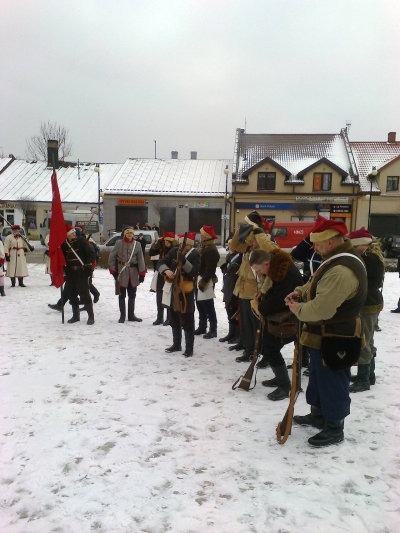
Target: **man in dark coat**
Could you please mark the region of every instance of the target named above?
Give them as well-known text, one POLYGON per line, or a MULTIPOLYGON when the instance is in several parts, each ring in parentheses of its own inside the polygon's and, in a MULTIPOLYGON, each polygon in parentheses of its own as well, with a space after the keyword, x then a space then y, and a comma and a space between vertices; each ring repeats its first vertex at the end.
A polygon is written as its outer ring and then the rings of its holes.
POLYGON ((66 262, 65 272, 66 274, 66 285, 69 289, 69 300, 72 306, 73 316, 67 323, 74 323, 80 321, 79 301, 83 305, 88 314, 87 324, 90 325, 94 324, 94 319, 93 306, 89 290, 89 280, 93 273, 93 267, 95 259, 95 254, 93 249, 84 237, 77 237, 75 230, 71 225, 66 225, 67 233, 67 240, 61 246, 66 262))
POLYGON ((218 279, 216 275, 216 270, 220 256, 215 243, 217 236, 212 226, 204 226, 200 229, 201 239, 201 248, 200 250, 201 260, 198 283, 197 304, 197 308, 199 312, 199 327, 194 331, 195 335, 204 334, 202 338, 209 339, 217 337, 217 320, 214 302, 214 287, 218 279), (207 319, 210 324, 209 331, 206 333, 207 325, 207 319))
POLYGON ((182 250, 184 238, 183 234, 179 236, 179 248, 175 247, 170 250, 163 259, 160 259, 157 265, 158 272, 167 278, 165 285, 170 288, 169 306, 170 318, 170 323, 172 330, 173 338, 173 342, 172 346, 166 349, 165 352, 172 353, 181 350, 182 328, 185 334, 186 348, 183 355, 186 357, 192 357, 194 344, 194 313, 195 309, 194 300, 194 284, 200 268, 200 254, 193 246, 196 237, 195 233, 187 232, 186 243, 182 250), (182 266, 181 274, 184 281, 191 282, 192 290, 189 292, 185 292, 186 302, 186 310, 184 314, 178 310, 173 308, 174 296, 174 292, 175 288, 173 284, 178 263, 181 262, 182 266))
MULTIPOLYGON (((302 280, 302 276, 287 252, 278 249, 272 253, 262 250, 255 250, 250 257, 250 265, 259 277, 264 274, 265 278, 262 287, 263 296, 259 304, 253 299, 252 308, 265 317, 286 310, 285 298, 302 280)), ((269 387, 278 387, 267 396, 272 401, 281 400, 289 396, 291 385, 286 365, 281 352, 283 346, 295 340, 295 335, 289 338, 281 339, 269 333, 266 322, 263 334, 263 358, 261 368, 270 365, 276 378, 269 380, 263 381, 263 385, 269 387)))

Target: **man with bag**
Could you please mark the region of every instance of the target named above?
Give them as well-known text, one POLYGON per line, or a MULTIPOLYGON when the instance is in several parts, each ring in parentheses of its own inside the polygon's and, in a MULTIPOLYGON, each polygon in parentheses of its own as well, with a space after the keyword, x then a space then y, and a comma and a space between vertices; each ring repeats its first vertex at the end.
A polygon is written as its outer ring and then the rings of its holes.
POLYGON ((169 325, 168 312, 167 308, 167 317, 165 323, 163 319, 164 309, 162 302, 162 295, 164 283, 165 282, 164 278, 157 270, 158 261, 164 257, 172 247, 177 245, 178 243, 174 232, 165 232, 163 236, 153 243, 152 243, 149 251, 149 255, 154 265, 154 273, 151 290, 156 293, 157 313, 157 317, 153 324, 154 325, 169 325))
POLYGON ((309 444, 316 447, 323 447, 342 442, 344 438, 344 418, 350 414, 350 398, 349 394, 350 376, 350 366, 359 359, 361 348, 361 339, 357 339, 357 329, 360 323, 360 311, 367 296, 367 278, 365 266, 349 240, 343 238, 349 231, 343 222, 332 220, 318 221, 310 235, 310 240, 324 261, 307 284, 297 288, 286 297, 286 304, 299 320, 305 323, 301 337, 301 344, 310 347, 310 376, 306 394, 307 403, 312 407, 309 415, 292 417, 295 423, 318 428, 322 431, 308 439, 309 444), (329 349, 335 346, 335 354, 329 349))
POLYGON ((217 281, 216 271, 220 256, 215 243, 217 237, 213 227, 204 225, 200 230, 201 238, 200 236, 201 244, 200 252, 201 260, 198 282, 198 289, 196 301, 199 314, 199 326, 193 334, 197 335, 204 334, 203 339, 209 339, 217 337, 217 318, 215 310, 214 299, 215 295, 214 291, 214 287, 217 281), (207 333, 207 319, 209 322, 209 330, 207 333))
POLYGON ((264 294, 260 303, 256 300, 252 300, 251 305, 255 312, 264 316, 265 320, 263 335, 263 360, 269 364, 275 376, 273 379, 263 381, 262 385, 269 387, 278 387, 268 395, 268 398, 273 401, 281 400, 290 396, 291 384, 286 365, 281 352, 283 346, 294 341, 296 336, 297 328, 296 322, 292 321, 288 332, 284 332, 281 324, 281 331, 273 331, 270 322, 278 315, 288 311, 284 300, 287 294, 302 282, 302 276, 288 253, 279 249, 271 254, 263 250, 255 250, 251 255, 249 263, 259 277, 265 277, 263 288, 264 294))
POLYGON ((146 271, 141 245, 134 240, 134 229, 130 226, 122 226, 122 238, 116 242, 110 254, 108 264, 110 273, 113 275, 116 283, 116 293, 119 297, 119 304, 120 314, 119 323, 124 323, 126 318, 126 295, 128 292, 128 321, 133 322, 142 322, 142 320, 135 315, 135 303, 137 288, 138 285, 144 282, 146 271))
POLYGON ((193 246, 196 237, 195 233, 187 232, 186 239, 184 235, 179 235, 179 247, 174 247, 166 254, 164 258, 159 260, 157 267, 159 273, 165 276, 165 281, 163 292, 163 303, 169 307, 170 325, 172 329, 173 339, 173 344, 165 350, 168 354, 182 350, 182 328, 184 331, 186 344, 186 348, 183 354, 186 357, 192 357, 194 345, 194 313, 195 309, 194 298, 194 283, 199 271, 200 265, 200 254, 193 246), (183 296, 185 303, 184 310, 174 308, 175 299, 175 291, 181 289, 174 284, 175 276, 179 274, 185 286, 183 296), (179 266, 180 273, 177 272, 179 266))

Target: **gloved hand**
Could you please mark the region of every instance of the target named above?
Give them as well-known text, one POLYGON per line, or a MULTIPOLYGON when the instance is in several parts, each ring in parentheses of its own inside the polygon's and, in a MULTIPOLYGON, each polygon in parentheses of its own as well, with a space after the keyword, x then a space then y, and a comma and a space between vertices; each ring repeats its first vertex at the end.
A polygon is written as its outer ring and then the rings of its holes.
POLYGON ((263 229, 259 227, 255 228, 253 231, 254 235, 265 233, 263 229))
POLYGON ((90 266, 85 266, 84 271, 85 275, 89 278, 92 276, 93 272, 93 268, 90 266))
POLYGON ((6 261, 9 262, 10 262, 10 256, 8 255, 6 255, 6 261))
POLYGON ((3 265, 5 260, 3 259, 5 258, 1 258, 0 261, 0 265, 3 265))
POLYGON ((139 284, 143 283, 145 279, 145 276, 141 275, 139 275, 139 284))
POLYGON ((256 228, 251 224, 242 224, 239 229, 238 239, 241 244, 245 244, 246 240, 246 239, 256 228))
POLYGON ((179 263, 180 261, 183 266, 186 262, 186 258, 183 254, 179 254, 178 259, 179 263))
POLYGON ((118 276, 118 272, 113 272, 115 273, 112 273, 113 278, 114 276, 115 282, 117 280, 118 276))

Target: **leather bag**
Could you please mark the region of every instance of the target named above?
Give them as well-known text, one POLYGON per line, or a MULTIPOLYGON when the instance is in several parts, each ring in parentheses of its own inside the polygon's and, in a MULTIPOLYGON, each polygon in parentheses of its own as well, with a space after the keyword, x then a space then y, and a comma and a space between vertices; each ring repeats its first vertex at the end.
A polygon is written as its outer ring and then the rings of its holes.
POLYGON ((289 310, 285 310, 280 312, 271 314, 266 316, 267 324, 267 329, 269 333, 279 338, 284 339, 294 337, 297 333, 298 324, 298 320, 296 316, 289 310))
POLYGON ((361 328, 361 320, 358 316, 356 319, 355 331, 353 336, 345 336, 327 333, 326 333, 324 324, 321 327, 322 336, 321 345, 321 353, 324 364, 332 371, 336 372, 345 370, 356 364, 359 359, 362 345, 361 328))

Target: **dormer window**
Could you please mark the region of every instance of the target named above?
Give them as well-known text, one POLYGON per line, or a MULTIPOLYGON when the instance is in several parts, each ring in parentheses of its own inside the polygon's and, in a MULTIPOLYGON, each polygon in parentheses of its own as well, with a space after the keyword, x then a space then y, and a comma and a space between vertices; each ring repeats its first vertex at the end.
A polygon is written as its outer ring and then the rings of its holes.
POLYGON ((313 191, 331 191, 332 175, 331 173, 314 173, 313 180, 313 191))
POLYGON ((258 173, 257 184, 257 190, 262 191, 275 191, 276 183, 276 173, 274 172, 260 172, 258 173))
POLYGON ((399 176, 388 176, 387 179, 387 185, 386 190, 387 192, 391 192, 398 191, 399 189, 399 176))

